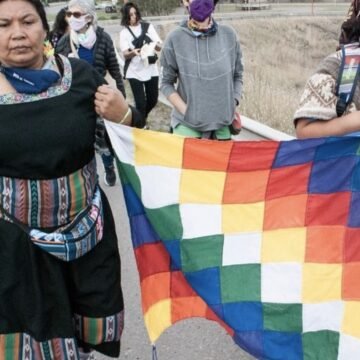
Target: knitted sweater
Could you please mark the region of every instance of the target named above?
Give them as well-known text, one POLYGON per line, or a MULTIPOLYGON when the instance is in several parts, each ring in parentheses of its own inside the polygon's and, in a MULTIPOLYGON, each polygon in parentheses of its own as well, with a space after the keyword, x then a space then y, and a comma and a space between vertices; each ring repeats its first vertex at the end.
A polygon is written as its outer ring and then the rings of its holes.
POLYGON ((187 26, 186 21, 180 26, 168 35, 163 48, 160 61, 162 69, 161 88, 162 93, 167 97, 176 91, 187 105, 187 110, 185 116, 173 108, 171 123, 173 128, 180 123, 193 129, 204 132, 216 130, 231 123, 233 119, 236 103, 235 99, 239 102, 242 90, 242 78, 243 70, 241 49, 235 31, 230 27, 223 25, 218 25, 215 34, 206 36, 196 36, 187 26), (179 86, 174 88, 177 81, 179 86))
MULTIPOLYGON (((112 39, 111 39, 110 35, 105 32, 103 28, 97 26, 96 33, 97 38, 93 49, 94 63, 94 67, 104 78, 107 70, 115 81, 117 87, 123 94, 125 97, 125 90, 122 77, 116 55, 112 39)), ((70 42, 70 35, 66 33, 59 41, 56 48, 56 52, 63 55, 68 56, 72 52, 70 42)))
MULTIPOLYGON (((336 90, 338 75, 341 63, 342 56, 341 51, 339 51, 330 55, 324 59, 314 73, 307 82, 301 98, 299 106, 294 115, 295 123, 297 119, 304 118, 316 120, 330 120, 337 117, 336 106, 337 101, 336 90)), ((358 82, 352 101, 346 110, 344 114, 355 111, 360 109, 360 88, 358 82)))

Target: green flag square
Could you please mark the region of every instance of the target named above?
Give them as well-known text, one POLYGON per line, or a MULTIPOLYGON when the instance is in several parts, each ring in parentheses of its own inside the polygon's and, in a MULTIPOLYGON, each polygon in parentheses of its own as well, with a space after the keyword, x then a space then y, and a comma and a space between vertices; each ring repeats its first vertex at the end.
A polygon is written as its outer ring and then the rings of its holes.
POLYGON ((161 240, 180 240, 182 237, 183 231, 180 214, 179 206, 178 204, 174 204, 155 209, 151 209, 145 208, 146 214, 151 224, 159 236, 161 240))
POLYGON ((128 164, 122 163, 121 162, 117 160, 116 162, 118 170, 119 175, 122 183, 124 185, 130 184, 137 195, 140 199, 141 191, 141 187, 140 180, 135 170, 134 166, 128 164))
POLYGON ((263 303, 264 328, 267 330, 281 331, 296 332, 302 332, 302 304, 287 304, 267 303, 263 303))
POLYGON ((322 359, 331 360, 337 360, 338 356, 339 337, 339 333, 333 331, 323 330, 325 331, 309 332, 302 334, 303 346, 303 359, 306 360, 322 359))
POLYGON ((184 272, 191 272, 200 270, 212 267, 220 267, 222 263, 222 255, 223 243, 224 239, 223 235, 215 235, 213 236, 209 236, 190 239, 182 240, 180 244, 181 252, 182 268, 184 272))
POLYGON ((239 265, 223 266, 220 271, 221 287, 222 302, 226 303, 242 301, 261 301, 261 264, 245 264, 239 265))

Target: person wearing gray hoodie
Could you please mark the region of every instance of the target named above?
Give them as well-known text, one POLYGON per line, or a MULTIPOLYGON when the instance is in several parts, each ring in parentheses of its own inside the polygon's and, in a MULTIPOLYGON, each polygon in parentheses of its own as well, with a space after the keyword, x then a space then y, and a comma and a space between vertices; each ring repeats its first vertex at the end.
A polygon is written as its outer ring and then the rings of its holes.
POLYGON ((213 0, 183 0, 184 5, 189 8, 189 19, 185 21, 177 28, 169 34, 165 41, 160 60, 161 68, 161 79, 160 90, 173 106, 171 118, 171 125, 173 133, 189 137, 207 138, 225 140, 231 137, 229 126, 233 121, 236 107, 239 103, 241 97, 243 81, 243 69, 241 48, 236 33, 231 27, 216 23, 212 16, 215 4, 213 0))

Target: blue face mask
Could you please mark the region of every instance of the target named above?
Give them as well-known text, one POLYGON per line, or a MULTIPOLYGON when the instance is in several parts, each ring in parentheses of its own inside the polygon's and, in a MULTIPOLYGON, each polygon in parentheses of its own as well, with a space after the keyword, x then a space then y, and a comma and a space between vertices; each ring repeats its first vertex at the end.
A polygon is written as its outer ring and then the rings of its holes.
POLYGON ((60 75, 56 71, 47 69, 37 70, 33 69, 13 68, 8 67, 0 66, 0 72, 4 74, 6 78, 18 93, 33 94, 37 94, 42 92, 46 90, 60 79, 60 75))
POLYGON ((197 21, 201 22, 207 19, 211 14, 214 10, 214 4, 213 0, 194 0, 190 3, 189 7, 189 11, 191 18, 197 21))

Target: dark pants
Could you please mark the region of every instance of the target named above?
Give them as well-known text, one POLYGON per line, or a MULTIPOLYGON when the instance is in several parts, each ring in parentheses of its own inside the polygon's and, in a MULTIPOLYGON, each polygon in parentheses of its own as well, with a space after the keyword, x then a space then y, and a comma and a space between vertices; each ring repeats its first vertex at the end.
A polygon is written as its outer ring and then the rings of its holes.
POLYGON ((135 102, 135 106, 144 116, 146 119, 150 111, 155 107, 156 103, 157 105, 159 89, 158 91, 158 85, 159 77, 152 77, 150 80, 143 82, 136 79, 128 79, 131 87, 135 102))
POLYGON ((111 154, 102 154, 101 156, 105 170, 107 168, 113 167, 114 165, 113 160, 114 162, 114 156, 111 154))

